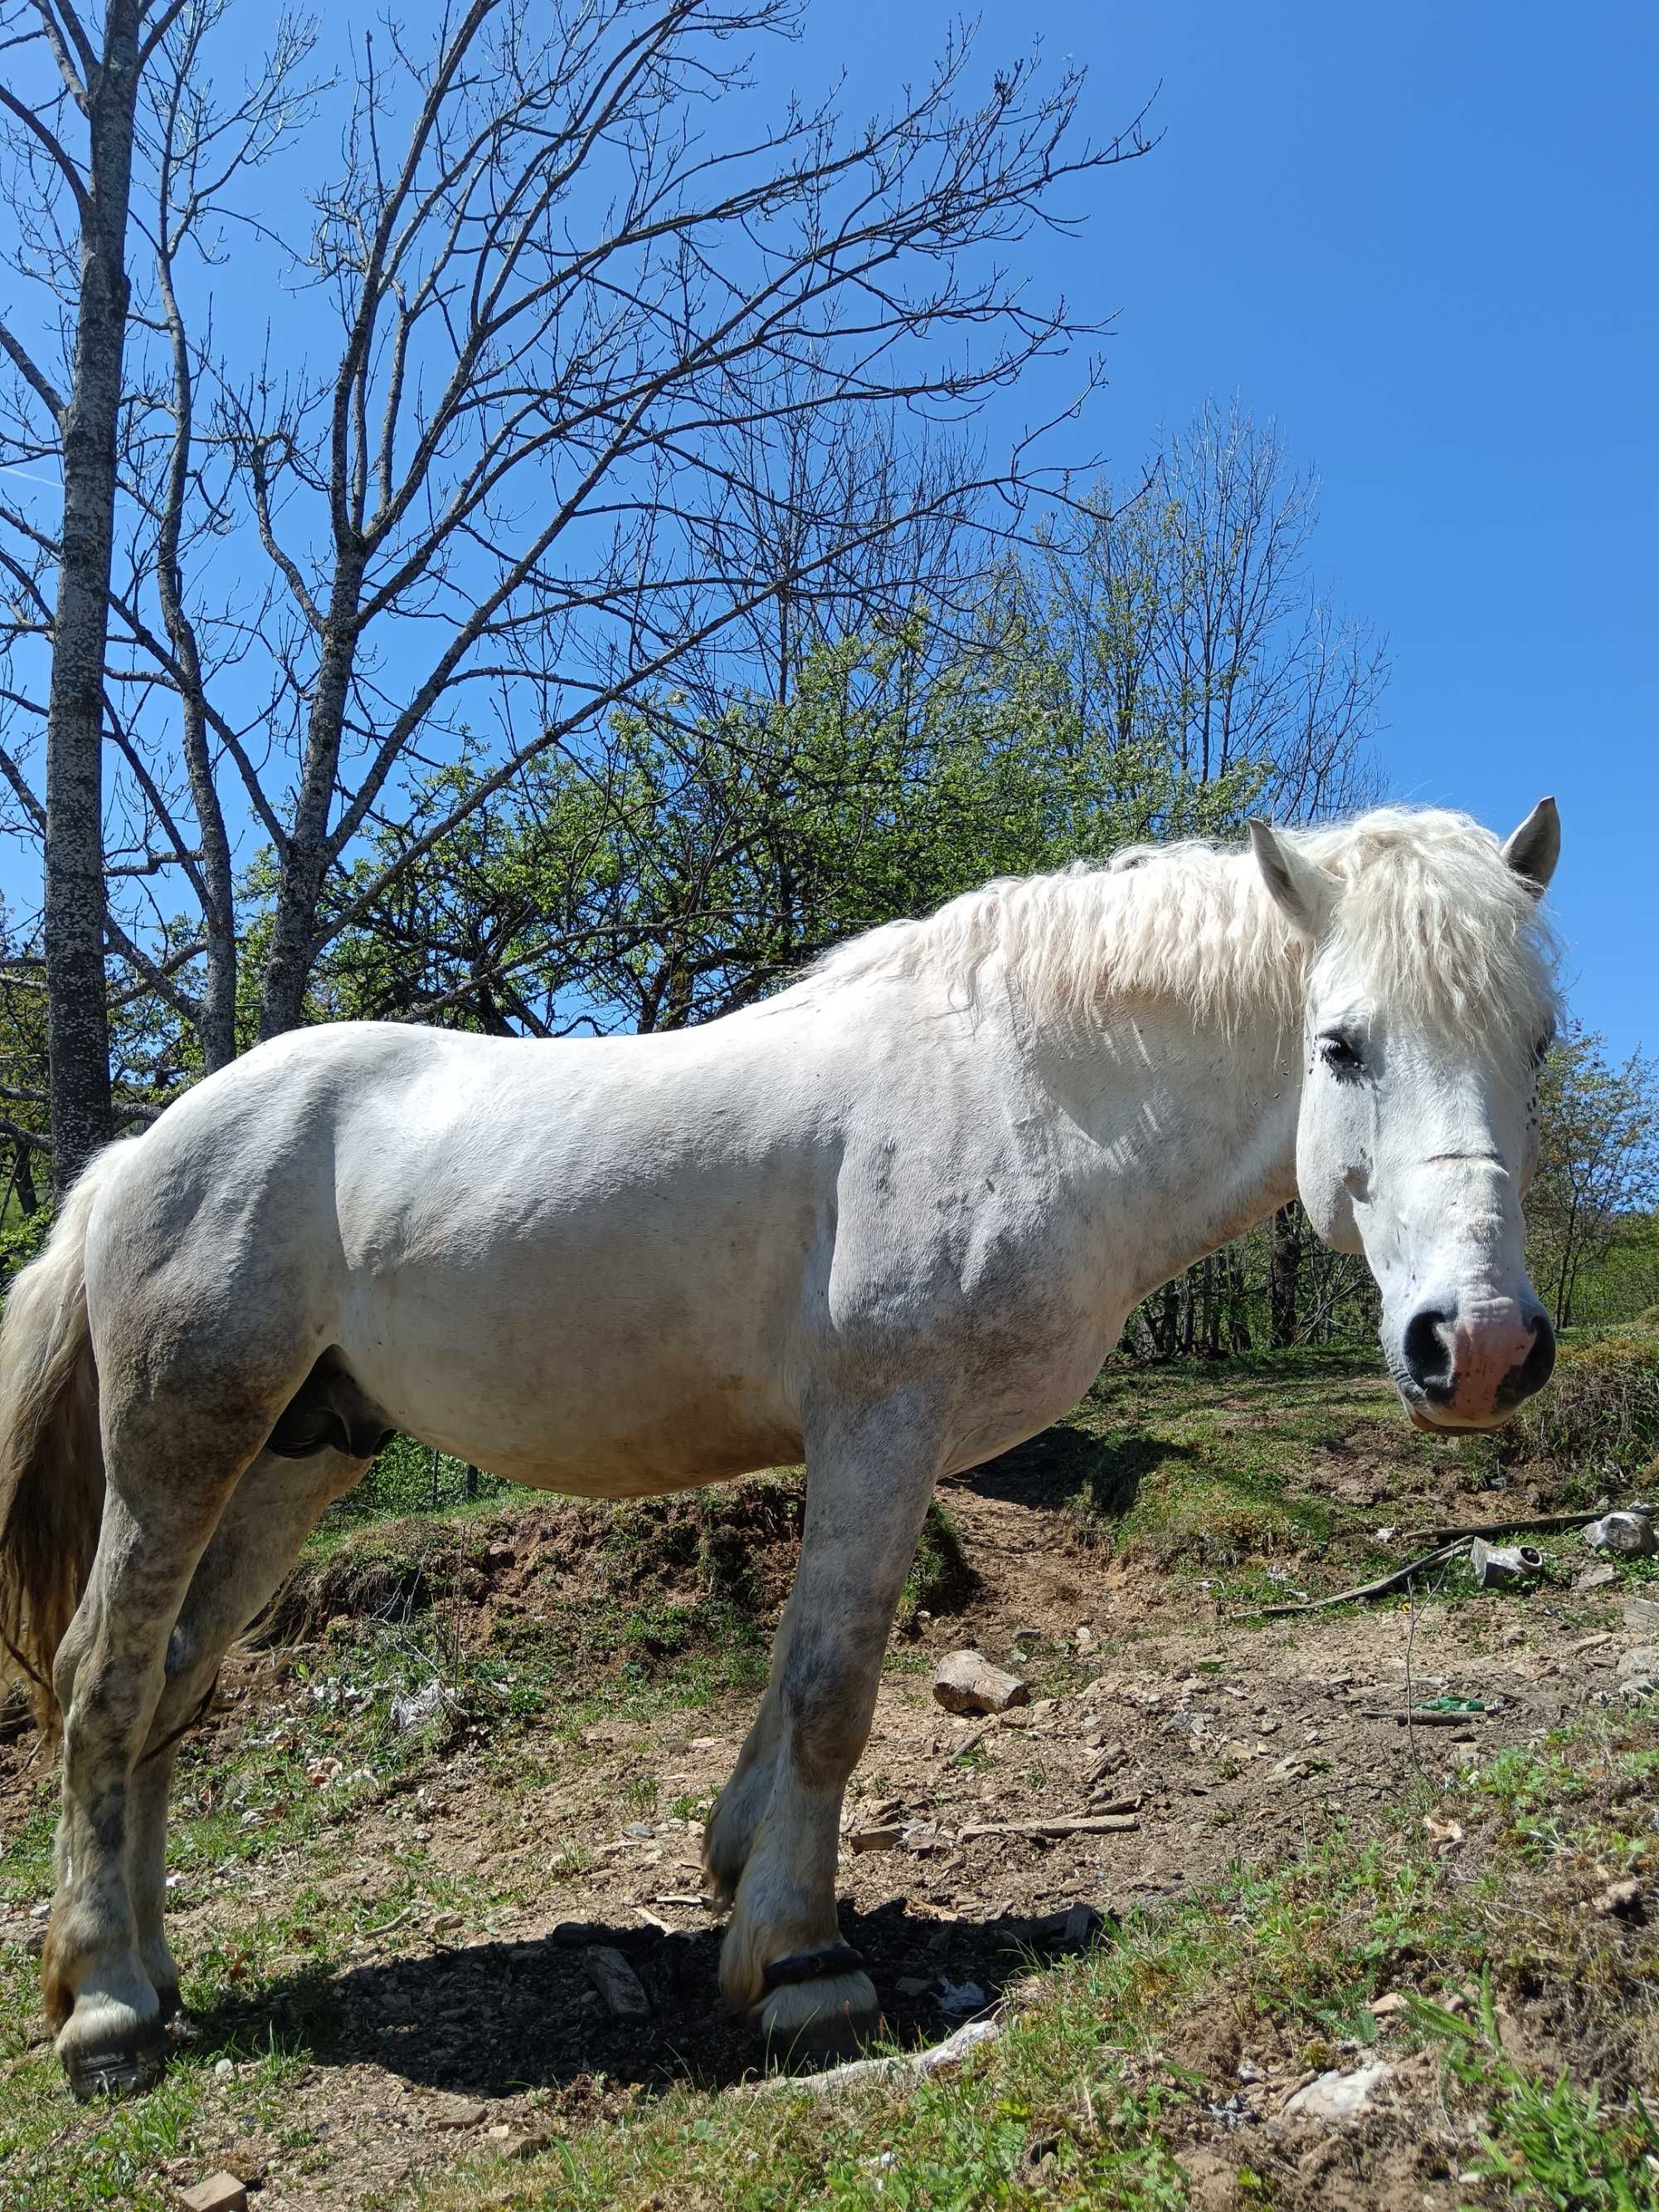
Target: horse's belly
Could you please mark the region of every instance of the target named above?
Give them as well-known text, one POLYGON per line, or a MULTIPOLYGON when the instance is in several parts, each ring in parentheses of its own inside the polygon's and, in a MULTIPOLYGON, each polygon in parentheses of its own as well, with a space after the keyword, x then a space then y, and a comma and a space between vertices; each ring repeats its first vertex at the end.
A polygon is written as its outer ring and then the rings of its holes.
POLYGON ((343 1346, 349 1366, 390 1424, 422 1442, 513 1480, 541 1488, 596 1496, 651 1495, 801 1460, 803 1442, 778 1359, 759 1343, 702 1343, 631 1330, 580 1328, 569 1318, 538 1358, 525 1358, 520 1346, 506 1350, 475 1310, 470 1328, 459 1310, 447 1333, 424 1328, 406 1311, 404 1328, 363 1345, 343 1346))

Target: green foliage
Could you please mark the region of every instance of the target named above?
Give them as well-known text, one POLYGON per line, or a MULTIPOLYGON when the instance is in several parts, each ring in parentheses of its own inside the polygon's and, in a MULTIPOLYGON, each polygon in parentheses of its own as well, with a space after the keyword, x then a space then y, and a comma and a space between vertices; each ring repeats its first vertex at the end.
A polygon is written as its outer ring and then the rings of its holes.
POLYGON ((1540 1295, 1551 1304, 1558 1328, 1577 1318, 1626 1319, 1648 1303, 1659 1279, 1659 1249, 1650 1216, 1659 1193, 1659 1060, 1638 1050, 1618 1069, 1608 1063, 1601 1036, 1569 1022, 1547 1058, 1539 1079, 1541 1145, 1537 1170, 1527 1202, 1529 1265, 1540 1295), (1631 1303, 1624 1312, 1583 1312, 1592 1287, 1607 1288, 1608 1264, 1621 1249, 1629 1259, 1645 1255, 1650 1267, 1615 1268, 1612 1279, 1632 1273, 1631 1303))
POLYGON ((1632 1476, 1659 1455, 1659 1334, 1638 1327, 1561 1347, 1551 1385, 1524 1405, 1496 1441, 1500 1460, 1507 1462, 1535 1458, 1549 1459, 1591 1478, 1632 1476))

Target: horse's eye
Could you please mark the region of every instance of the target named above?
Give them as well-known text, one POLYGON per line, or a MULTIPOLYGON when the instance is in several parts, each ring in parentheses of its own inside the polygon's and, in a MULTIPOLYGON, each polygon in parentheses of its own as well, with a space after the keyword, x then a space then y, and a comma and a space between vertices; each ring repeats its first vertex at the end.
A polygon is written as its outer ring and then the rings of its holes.
POLYGON ((1339 1077, 1357 1075, 1363 1070, 1363 1059, 1358 1042, 1346 1032, 1332 1031, 1322 1035, 1318 1041, 1320 1054, 1326 1066, 1339 1077))

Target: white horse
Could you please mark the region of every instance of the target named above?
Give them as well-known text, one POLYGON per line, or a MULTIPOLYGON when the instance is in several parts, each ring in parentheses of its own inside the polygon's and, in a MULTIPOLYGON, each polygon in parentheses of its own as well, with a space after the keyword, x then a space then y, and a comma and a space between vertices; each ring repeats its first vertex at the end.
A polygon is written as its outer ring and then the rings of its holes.
POLYGON ((838 1935, 835 1887, 842 1793, 866 1740, 892 1614, 933 1486, 1052 1423, 1089 1387, 1137 1299, 1298 1192, 1322 1237, 1368 1259, 1382 1289, 1384 1354, 1413 1419, 1434 1431, 1490 1427, 1548 1377, 1553 1337, 1524 1271, 1521 1199, 1535 1158, 1535 1070, 1554 1018, 1548 935, 1537 907, 1559 848, 1554 803, 1544 800, 1504 846, 1462 816, 1383 810, 1316 833, 1251 828, 1252 852, 1188 846, 1126 853, 1102 868, 1000 884, 851 943, 772 1000, 701 1028, 647 1037, 545 1043, 361 1024, 319 1027, 270 1042, 191 1091, 144 1134, 103 1152, 70 1195, 47 1249, 14 1286, 0 1346, 0 1632, 64 1732, 57 1893, 44 1955, 45 1998, 70 2081, 82 2093, 152 2080, 179 1983, 162 1931, 166 1806, 173 1747, 209 1694, 224 1650, 270 1599, 318 1517, 394 1428, 526 1485, 599 1497, 659 1493, 805 1457, 809 1485, 801 1559, 760 1711, 708 1827, 708 1863, 733 1902, 720 1965, 726 1996, 784 2042, 870 2027, 877 1992, 838 1935))

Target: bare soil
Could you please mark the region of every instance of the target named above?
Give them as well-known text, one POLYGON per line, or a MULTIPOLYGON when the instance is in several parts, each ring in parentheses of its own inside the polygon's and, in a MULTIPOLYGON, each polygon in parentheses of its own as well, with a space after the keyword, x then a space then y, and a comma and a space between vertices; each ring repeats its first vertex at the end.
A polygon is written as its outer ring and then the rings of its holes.
MULTIPOLYGON (((1207 1590, 1150 1555, 1095 1550, 1066 1504, 1070 1475, 1033 1450, 946 1486, 967 1565, 955 1613, 924 1615, 895 1641, 868 1749, 848 1794, 841 1881, 842 1936, 866 1958, 894 2037, 933 2042, 965 2014, 1014 2001, 1032 1966, 1063 1948, 1063 1917, 1079 1900, 1110 1917, 1220 1877, 1235 1863, 1290 1859, 1340 1826, 1356 1836, 1417 1783, 1541 1735, 1612 1686, 1622 1649, 1617 1589, 1369 1609, 1271 1623, 1224 1616, 1207 1590), (989 1724, 945 1714, 929 1690, 938 1658, 969 1645, 1030 1679, 1035 1701, 989 1724), (1484 1713, 1455 1727, 1407 1727, 1407 1680, 1418 1700, 1446 1692, 1481 1699, 1484 1713), (1128 1805, 1133 1828, 1046 1839, 1016 1830, 1128 1805)), ((754 1699, 727 1695, 707 1708, 598 1721, 575 1742, 532 1723, 513 1737, 514 1787, 504 1787, 499 1747, 473 1731, 428 1760, 405 1789, 356 1813, 328 1852, 298 1848, 180 1886, 171 1937, 184 1965, 274 1920, 342 1910, 365 1923, 347 1964, 320 1976, 297 1936, 292 1971, 262 1978, 258 2005, 185 2021, 185 2036, 256 2045, 270 2020, 302 2024, 318 2057, 293 2090, 283 2127, 250 2138, 209 2115, 173 2178, 188 2183, 222 2163, 258 2185, 258 2212, 398 2201, 454 2158, 457 2143, 514 2146, 588 2125, 680 2079, 718 2088, 753 2073, 756 2045, 718 2002, 719 1913, 702 1898, 700 1820, 665 1808, 712 1800, 735 1760, 754 1699), (613 2020, 588 1976, 587 1948, 603 1942, 625 1955, 650 1999, 647 2026, 613 2020), (506 1902, 447 1910, 430 1896, 376 1934, 366 1931, 416 1863, 427 1891, 485 1878, 506 1902)), ((1434 2083, 1395 2085, 1404 2119, 1353 2133, 1290 2128, 1275 2153, 1285 2204, 1453 2206, 1443 2155, 1423 2157, 1434 2083)), ((572 1594, 592 1564, 565 1519, 531 1508, 490 1522, 453 1601, 467 1638, 534 1627, 538 1608, 572 1594)), ((277 1619, 278 1640, 233 1659, 204 1755, 300 1716, 325 1644, 314 1597, 277 1619)), ((1273 2110, 1305 2070, 1293 2048, 1248 2048, 1238 2021, 1180 2023, 1170 2059, 1236 2100, 1242 2060, 1261 2069, 1248 2096, 1273 2110)), ((1310 1469, 1310 1483, 1367 1508, 1394 1487, 1388 1518, 1481 1518, 1481 1500, 1456 1490, 1455 1468, 1402 1507, 1395 1470, 1355 1462, 1336 1440, 1310 1469)), ((740 1528, 763 1611, 782 1601, 796 1532, 774 1501, 740 1528)), ((1195 2203, 1234 2203, 1240 2154, 1224 2112, 1185 2155, 1195 2203)), ((26 1736, 0 1746, 0 1825, 34 1805, 39 1774, 26 1736)), ((365 1569, 356 1603, 372 1610, 388 1593, 365 1569)))

